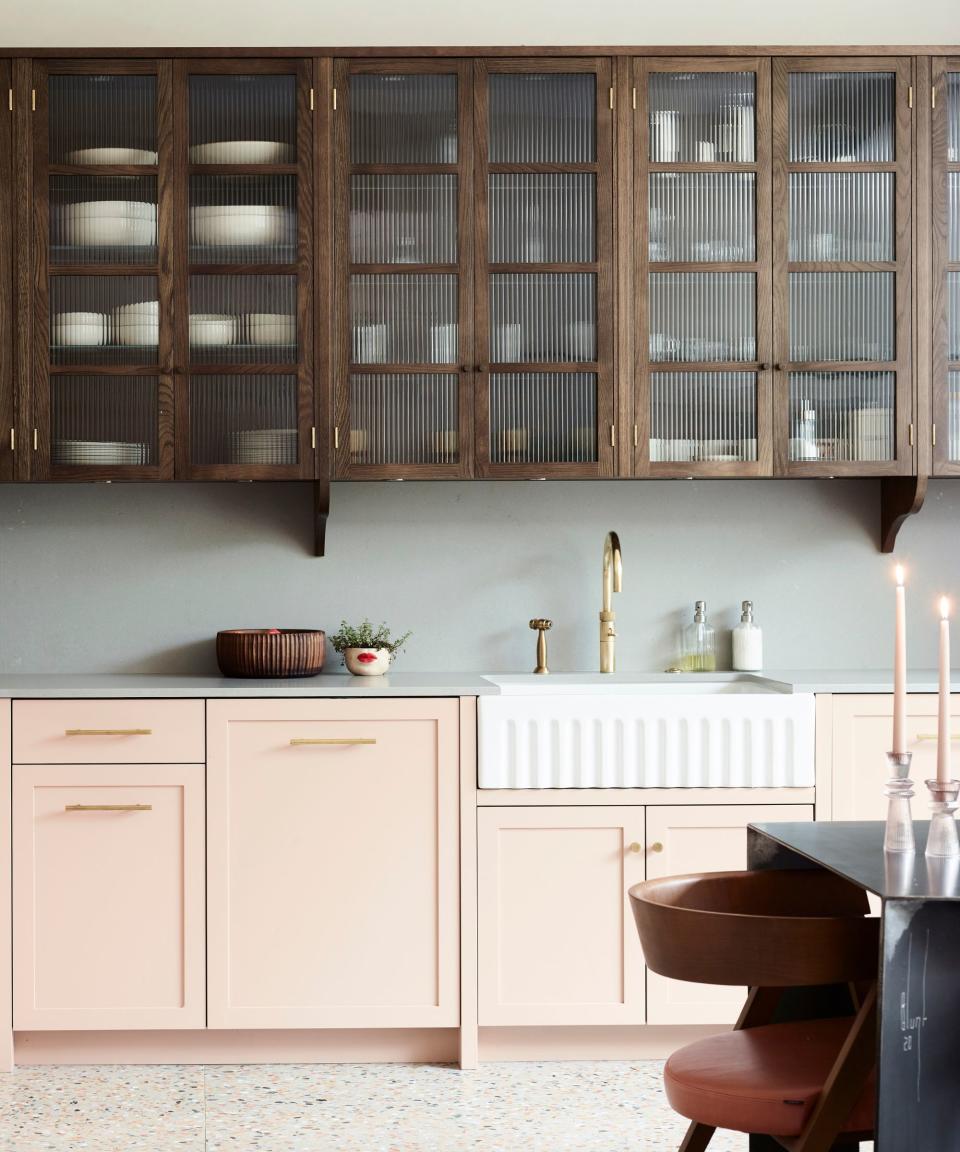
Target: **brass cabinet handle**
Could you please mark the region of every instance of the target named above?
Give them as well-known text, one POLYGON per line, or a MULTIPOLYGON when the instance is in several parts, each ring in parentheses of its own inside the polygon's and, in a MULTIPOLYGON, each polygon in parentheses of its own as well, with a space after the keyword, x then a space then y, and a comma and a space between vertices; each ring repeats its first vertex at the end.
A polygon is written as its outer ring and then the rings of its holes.
POLYGON ((153 807, 151 804, 73 804, 65 806, 64 812, 145 812, 152 811, 153 807))
POLYGON ((361 737, 345 738, 292 738, 289 742, 291 746, 315 745, 343 745, 347 746, 366 745, 375 745, 377 742, 376 738, 361 737))
POLYGON ((642 845, 638 842, 633 842, 628 845, 628 851, 632 853, 640 853, 642 850, 642 845))
POLYGON ((65 736, 69 737, 80 736, 126 736, 149 735, 153 735, 153 730, 149 728, 109 729, 94 729, 74 728, 76 729, 65 729, 65 736))
MULTIPOLYGON (((937 733, 921 733, 914 738, 918 741, 937 741, 939 738, 937 733)), ((960 734, 951 734, 951 739, 954 740, 960 739, 960 734)))
POLYGON ((650 847, 650 851, 657 853, 661 853, 664 849, 664 845, 659 841, 653 843, 650 847))

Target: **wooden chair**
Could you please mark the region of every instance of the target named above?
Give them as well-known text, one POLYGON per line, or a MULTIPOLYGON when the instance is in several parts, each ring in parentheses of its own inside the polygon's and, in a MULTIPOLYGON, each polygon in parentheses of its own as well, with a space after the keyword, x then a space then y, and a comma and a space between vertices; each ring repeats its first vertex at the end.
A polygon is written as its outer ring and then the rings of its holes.
POLYGON ((647 965, 656 973, 683 981, 749 987, 747 1002, 733 1031, 692 1043, 671 1055, 664 1070, 665 1091, 673 1109, 692 1121, 679 1152, 704 1152, 717 1128, 751 1133, 751 1150, 786 1148, 791 1152, 816 1152, 859 1147, 860 1139, 871 1139, 873 1127, 879 921, 864 917, 869 907, 864 892, 828 872, 798 870, 710 873, 648 881, 630 889, 631 902, 647 965), (798 1004, 841 985, 841 1014, 820 1009, 817 1019, 794 1019, 798 1004))

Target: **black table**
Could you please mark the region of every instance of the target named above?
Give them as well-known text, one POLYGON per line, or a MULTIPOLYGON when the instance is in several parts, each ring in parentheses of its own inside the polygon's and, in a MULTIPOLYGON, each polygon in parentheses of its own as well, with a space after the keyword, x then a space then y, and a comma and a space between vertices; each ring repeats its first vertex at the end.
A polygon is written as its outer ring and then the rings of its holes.
MULTIPOLYGON (((928 824, 920 821, 915 825, 917 848, 913 855, 883 853, 884 824, 880 822, 751 824, 748 834, 749 868, 819 868, 832 871, 882 900, 878 1035, 876 1152, 960 1152, 960 860, 928 860, 924 854, 928 824)), ((771 1147, 760 1138, 751 1140, 751 1151, 771 1147)))

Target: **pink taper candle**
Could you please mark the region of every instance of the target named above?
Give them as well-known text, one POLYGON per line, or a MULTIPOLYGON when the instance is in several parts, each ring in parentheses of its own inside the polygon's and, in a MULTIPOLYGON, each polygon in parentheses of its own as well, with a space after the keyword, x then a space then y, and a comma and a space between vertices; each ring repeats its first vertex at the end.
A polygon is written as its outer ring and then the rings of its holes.
POLYGON ((944 596, 940 601, 941 620, 940 625, 939 660, 938 740, 937 757, 937 780, 942 783, 951 780, 951 729, 950 716, 951 698, 949 600, 944 596))
POLYGON ((892 752, 898 754, 906 753, 906 638, 904 568, 900 565, 896 565, 895 611, 894 697, 892 752))

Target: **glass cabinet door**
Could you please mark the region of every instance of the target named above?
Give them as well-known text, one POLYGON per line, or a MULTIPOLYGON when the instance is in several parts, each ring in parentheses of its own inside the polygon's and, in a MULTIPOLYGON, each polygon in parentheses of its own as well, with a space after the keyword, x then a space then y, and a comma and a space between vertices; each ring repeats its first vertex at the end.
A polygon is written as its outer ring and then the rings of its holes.
POLYGON ((194 478, 288 479, 314 476, 312 341, 312 176, 311 71, 309 61, 178 61, 175 77, 177 100, 178 210, 175 349, 178 406, 177 475, 194 478))
POLYGON ((34 122, 37 287, 35 320, 37 356, 34 386, 34 476, 57 479, 171 478, 173 474, 172 437, 172 280, 169 244, 173 214, 171 187, 171 77, 169 64, 135 61, 73 62, 34 64, 36 111, 34 122))
POLYGON ((934 61, 932 78, 936 97, 932 114, 933 230, 933 458, 935 474, 960 475, 960 58, 934 61))
POLYGON ((612 362, 613 343, 611 153, 612 144, 611 71, 609 60, 559 61, 479 60, 475 67, 478 136, 476 152, 477 344, 480 361, 476 397, 478 474, 488 476, 612 476, 615 450, 612 362))
POLYGON ((771 472, 770 338, 769 113, 769 61, 753 60, 673 60, 637 60, 634 74, 637 102, 635 148, 637 282, 634 471, 651 475, 763 475, 771 472))
POLYGON ((472 140, 471 81, 468 66, 456 61, 379 63, 342 61, 336 66, 336 149, 346 187, 340 189, 336 223, 336 411, 334 433, 335 475, 356 478, 453 477, 469 475, 472 467, 472 421, 469 398, 473 374, 472 307, 472 255, 466 225, 471 192, 472 140))
POLYGON ((827 60, 779 59, 774 65, 774 214, 775 260, 774 303, 778 471, 787 474, 892 474, 910 472, 913 467, 910 323, 911 262, 910 239, 910 64, 909 60, 860 58, 827 60))

